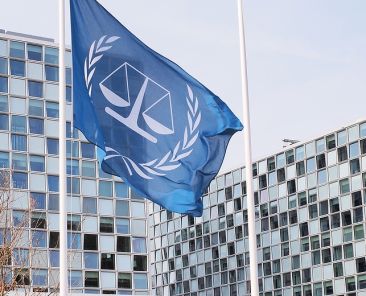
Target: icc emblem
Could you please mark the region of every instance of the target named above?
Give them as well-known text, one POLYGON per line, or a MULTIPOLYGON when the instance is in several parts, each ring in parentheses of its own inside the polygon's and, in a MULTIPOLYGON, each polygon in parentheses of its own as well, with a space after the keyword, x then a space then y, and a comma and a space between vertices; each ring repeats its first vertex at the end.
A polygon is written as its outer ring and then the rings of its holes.
MULTIPOLYGON (((133 66, 126 62, 105 77, 99 84, 100 90, 107 101, 122 111, 118 113, 107 105, 104 110, 107 114, 139 135, 154 144, 158 143, 157 135, 170 135, 175 134, 171 96, 171 92, 133 66)), ((193 93, 191 87, 187 85, 186 103, 187 107, 187 122, 183 133, 175 143, 171 143, 171 149, 164 152, 150 161, 142 163, 118 150, 118 147, 105 147, 107 155, 103 160, 118 159, 123 162, 130 176, 136 175, 147 180, 159 176, 165 176, 168 172, 173 171, 180 167, 184 159, 190 156, 194 149, 194 145, 198 138, 201 115, 198 98, 193 93)), ((93 77, 96 70, 96 64, 120 37, 116 36, 109 37, 104 36, 93 42, 85 59, 84 68, 85 84, 89 97, 92 98, 93 82, 93 77)))
POLYGON ((129 64, 124 63, 104 79, 99 85, 103 94, 108 101, 115 106, 120 107, 130 108, 131 111, 127 117, 122 116, 107 106, 104 110, 112 117, 128 127, 132 130, 153 143, 157 143, 157 139, 149 132, 141 128, 138 124, 138 119, 141 114, 148 127, 154 132, 158 134, 165 135, 174 134, 174 129, 172 107, 170 92, 138 70, 129 64), (114 86, 113 81, 119 81, 120 83, 116 85, 118 88, 109 86, 114 86))

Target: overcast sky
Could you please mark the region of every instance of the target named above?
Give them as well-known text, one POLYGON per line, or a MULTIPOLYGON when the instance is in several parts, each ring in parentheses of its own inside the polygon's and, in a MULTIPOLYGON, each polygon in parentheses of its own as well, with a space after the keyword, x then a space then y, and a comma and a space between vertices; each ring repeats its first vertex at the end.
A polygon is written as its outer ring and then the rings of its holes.
MULTIPOLYGON (((361 118, 365 118, 366 72, 366 1, 362 0, 345 1, 341 0, 283 0, 269 1, 245 0, 245 13, 252 133, 253 159, 257 159, 282 150, 282 138, 290 138, 304 141, 353 122, 361 118)), ((237 115, 242 119, 240 83, 239 44, 236 1, 208 0, 99 0, 111 13, 149 46, 177 63, 222 98, 237 115)), ((53 38, 57 40, 57 0, 0 0, 0 28, 7 30, 53 38)), ((226 171, 244 164, 243 133, 236 133, 231 142, 221 171, 226 171)), ((67 18, 67 43, 70 45, 69 18, 67 18)))

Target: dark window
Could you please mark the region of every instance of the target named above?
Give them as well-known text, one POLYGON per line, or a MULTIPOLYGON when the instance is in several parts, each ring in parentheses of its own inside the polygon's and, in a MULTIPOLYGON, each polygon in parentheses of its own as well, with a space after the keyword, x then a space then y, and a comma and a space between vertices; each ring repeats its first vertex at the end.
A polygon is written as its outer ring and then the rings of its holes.
POLYGON ((328 214, 328 201, 326 200, 321 202, 320 203, 320 215, 324 215, 328 214))
POLYGON ((145 256, 138 255, 134 255, 133 268, 134 271, 146 271, 147 269, 147 257, 145 256))
POLYGON ((98 250, 98 235, 94 234, 84 234, 84 250, 98 250))
POLYGON ((115 270, 115 256, 114 254, 110 254, 102 253, 101 256, 101 269, 115 270))
POLYGON ((297 211, 295 210, 291 211, 289 213, 289 218, 290 224, 294 224, 297 223, 297 211))
POLYGON ((283 168, 277 170, 277 175, 278 183, 280 183, 286 180, 285 171, 285 169, 283 168))
POLYGON ((330 229, 329 226, 329 219, 328 217, 324 217, 320 219, 320 227, 322 232, 327 231, 330 229))
POLYGON ((319 155, 316 157, 317 161, 317 167, 318 169, 322 169, 322 168, 326 167, 326 165, 325 154, 320 154, 322 155, 319 155))
POLYGON ((344 161, 348 159, 347 147, 345 146, 341 147, 340 146, 337 150, 338 154, 338 161, 340 162, 344 161))
POLYGON ((355 174, 360 172, 360 163, 358 158, 356 159, 354 159, 350 161, 350 170, 351 174, 355 174))
POLYGON ((352 193, 352 203, 353 207, 356 207, 362 205, 362 196, 361 191, 357 191, 357 192, 352 193))
POLYGON ((329 247, 328 249, 326 249, 322 250, 322 257, 323 263, 328 263, 332 261, 331 252, 329 247))
POLYGON ((127 273, 119 273, 118 276, 118 288, 122 288, 131 289, 132 287, 132 278, 131 274, 127 273))
POLYGON ((296 168, 297 176, 300 176, 305 174, 305 168, 304 161, 299 161, 301 162, 296 163, 296 168))
POLYGON ((344 211, 346 212, 342 212, 342 226, 346 226, 352 224, 351 213, 350 211, 344 211))
POLYGON ((267 187, 267 181, 265 173, 264 175, 259 176, 259 189, 262 189, 267 187))
POLYGON ((361 148, 361 153, 364 154, 366 153, 366 139, 362 139, 364 140, 361 140, 360 144, 361 148))
POLYGON ((117 252, 131 252, 131 248, 130 237, 118 236, 117 239, 117 252))
POLYGON ((300 233, 301 237, 308 236, 309 233, 308 228, 308 224, 309 223, 305 222, 301 224, 300 225, 300 233))
POLYGON ((0 77, 0 92, 7 93, 8 93, 8 78, 6 77, 0 77))
POLYGON ((269 158, 267 160, 267 167, 268 171, 271 171, 275 169, 275 158, 273 157, 269 158))
POLYGON ((356 259, 356 265, 357 273, 365 272, 366 270, 366 262, 364 257, 356 259))
POLYGON ((50 232, 49 239, 49 248, 59 248, 59 232, 50 232))
POLYGON ((295 161, 294 154, 293 150, 288 150, 290 151, 286 151, 286 163, 289 164, 293 163, 295 161))
POLYGON ((100 217, 100 232, 109 233, 113 233, 114 231, 113 218, 100 217))
POLYGON ((311 280, 311 273, 310 269, 304 269, 302 272, 302 281, 303 283, 310 282, 311 280))
POLYGON ((225 188, 225 194, 226 200, 231 200, 233 196, 232 195, 232 187, 229 187, 225 188))
POLYGON ((99 287, 99 273, 97 272, 86 271, 85 274, 85 287, 99 287))
POLYGON ((335 199, 331 199, 330 202, 330 209, 331 213, 338 212, 340 209, 339 205, 339 201, 338 198, 333 198, 335 199))

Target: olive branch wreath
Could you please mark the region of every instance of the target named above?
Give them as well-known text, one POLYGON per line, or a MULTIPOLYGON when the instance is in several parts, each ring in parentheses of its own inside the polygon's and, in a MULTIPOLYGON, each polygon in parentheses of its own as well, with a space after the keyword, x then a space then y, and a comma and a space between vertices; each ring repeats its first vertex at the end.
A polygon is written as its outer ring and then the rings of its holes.
MULTIPOLYGON (((145 163, 137 163, 129 157, 119 154, 119 152, 110 147, 106 147, 106 151, 109 155, 105 156, 105 160, 112 158, 121 158, 126 166, 131 177, 134 171, 141 177, 145 179, 154 179, 150 175, 161 176, 165 176, 167 172, 174 170, 181 166, 181 160, 187 157, 192 153, 193 149, 192 147, 198 138, 199 132, 198 128, 201 121, 201 113, 198 108, 199 106, 198 98, 193 93, 191 88, 187 83, 187 89, 188 95, 186 98, 186 102, 188 107, 187 116, 188 125, 185 128, 183 137, 183 141, 178 141, 174 149, 167 152, 163 157, 152 160, 145 163)), ((90 98, 91 96, 93 87, 92 80, 94 74, 96 70, 96 64, 103 56, 103 52, 105 52, 112 48, 110 44, 119 39, 120 37, 114 36, 107 38, 107 36, 103 36, 97 41, 93 42, 89 50, 89 55, 85 58, 84 69, 85 82, 90 98)))

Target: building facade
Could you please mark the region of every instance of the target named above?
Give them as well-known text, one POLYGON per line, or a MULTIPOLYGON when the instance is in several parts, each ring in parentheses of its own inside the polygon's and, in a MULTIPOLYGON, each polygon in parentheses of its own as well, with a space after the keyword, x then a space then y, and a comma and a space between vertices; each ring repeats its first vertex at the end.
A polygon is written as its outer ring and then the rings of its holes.
MULTIPOLYGON (((59 197, 58 189, 58 49, 53 40, 0 31, 0 164, 3 172, 10 172, 11 202, 11 209, 0 209, 0 245, 4 248, 7 228, 12 225, 22 227, 21 237, 13 246, 8 260, 0 264, 6 275, 0 282, 0 289, 4 284, 10 287, 12 281, 31 291, 57 291, 59 275, 59 251, 58 247, 59 229, 59 213, 58 208, 59 198, 67 198, 68 206, 68 215, 69 281, 73 293, 140 295, 149 295, 146 204, 143 198, 130 189, 120 179, 104 173, 98 167, 95 147, 87 142, 81 134, 72 130, 72 115, 71 54, 68 49, 66 53, 67 109, 67 177, 68 197, 59 197)), ((10 236, 9 240, 15 240, 15 236, 10 236)))
MULTIPOLYGON (((366 122, 361 121, 308 142, 289 146, 282 151, 253 163, 256 216, 258 278, 261 296, 366 295, 366 264, 365 221, 366 189, 366 122)), ((250 295, 248 240, 248 220, 246 204, 246 183, 244 169, 240 168, 215 178, 203 198, 204 209, 202 218, 194 218, 170 213, 150 204, 149 231, 151 282, 155 295, 250 295)))

